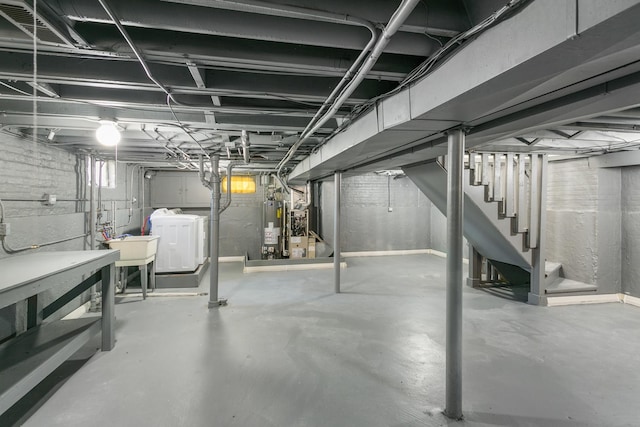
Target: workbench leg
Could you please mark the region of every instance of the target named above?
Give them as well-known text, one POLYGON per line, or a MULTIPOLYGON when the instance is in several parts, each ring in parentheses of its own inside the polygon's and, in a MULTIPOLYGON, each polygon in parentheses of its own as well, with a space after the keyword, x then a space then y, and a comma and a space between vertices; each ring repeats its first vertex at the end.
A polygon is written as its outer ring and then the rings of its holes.
POLYGON ((37 294, 32 296, 27 299, 27 330, 35 327, 42 323, 42 307, 37 294))
POLYGON ((141 284, 143 299, 146 299, 147 295, 147 278, 148 274, 147 265, 145 264, 138 267, 141 273, 141 284))
POLYGON ((114 264, 110 264, 110 265, 103 267, 101 271, 102 295, 102 351, 109 351, 114 347, 115 341, 115 283, 116 277, 114 264))
POLYGON ((22 300, 15 304, 15 322, 16 336, 17 336, 27 331, 27 311, 28 313, 27 304, 27 300, 22 300))

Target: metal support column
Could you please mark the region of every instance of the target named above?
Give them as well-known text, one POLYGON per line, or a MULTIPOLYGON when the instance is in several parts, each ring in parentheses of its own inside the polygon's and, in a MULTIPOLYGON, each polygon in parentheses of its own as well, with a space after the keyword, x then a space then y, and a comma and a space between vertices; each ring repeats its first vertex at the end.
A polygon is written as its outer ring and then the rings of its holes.
POLYGON ((340 227, 341 181, 341 172, 336 171, 334 181, 335 185, 334 216, 334 242, 333 240, 334 248, 334 277, 335 293, 340 293, 340 260, 341 256, 340 245, 340 227))
POLYGON ((479 285, 482 281, 482 264, 483 258, 481 254, 477 251, 473 245, 469 245, 469 261, 468 272, 467 285, 471 287, 475 287, 479 285))
POLYGON ((101 269, 102 310, 102 340, 101 351, 109 351, 114 347, 115 341, 115 283, 116 279, 115 274, 115 264, 110 264, 101 269))
POLYGON ((220 307, 221 303, 218 297, 218 275, 219 271, 218 267, 219 251, 219 230, 220 206, 221 192, 220 185, 221 183, 219 169, 219 155, 213 155, 211 158, 211 200, 209 236, 210 242, 210 264, 209 268, 210 276, 210 286, 208 308, 220 307))
MULTIPOLYGON (((447 249, 446 334, 446 395, 445 416, 454 419, 462 419, 462 327, 463 237, 463 181, 465 136, 462 128, 451 132, 448 137, 447 229, 447 249)), ((483 168, 483 181, 486 172, 483 168)), ((483 154, 483 167, 485 158, 483 154)))
POLYGON ((535 162, 536 170, 532 169, 532 179, 537 179, 537 195, 536 200, 530 201, 537 204, 538 213, 537 218, 537 241, 535 247, 531 249, 532 255, 532 263, 530 291, 528 295, 528 303, 538 305, 546 305, 546 291, 545 274, 546 252, 546 199, 547 179, 548 155, 540 155, 539 161, 535 162))

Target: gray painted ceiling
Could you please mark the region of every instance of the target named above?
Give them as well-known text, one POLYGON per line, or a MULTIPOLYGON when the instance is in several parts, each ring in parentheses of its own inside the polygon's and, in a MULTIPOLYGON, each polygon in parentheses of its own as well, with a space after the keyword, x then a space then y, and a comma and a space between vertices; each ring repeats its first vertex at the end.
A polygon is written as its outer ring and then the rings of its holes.
MULTIPOLYGON (((38 36, 37 55, 33 51, 33 1, 0 1, 0 130, 30 138, 34 134, 33 93, 37 93, 36 135, 42 143, 112 157, 113 149, 101 147, 93 135, 100 119, 116 120, 124 135, 118 150, 118 159, 154 167, 193 165, 201 153, 220 153, 222 159, 242 159, 240 136, 246 130, 250 138, 251 168, 268 171, 280 162, 366 45, 371 35, 364 22, 381 32, 401 2, 384 0, 276 0, 272 1, 244 0, 105 0, 148 65, 153 82, 115 24, 98 0, 42 0, 35 3, 38 36), (37 70, 34 90, 34 58, 37 70), (169 98, 160 85, 172 93, 169 98)), ((321 144, 361 106, 397 88, 409 73, 458 35, 476 26, 505 4, 506 0, 421 0, 393 37, 369 73, 334 116, 305 141, 287 165, 291 169, 321 144)), ((588 142, 596 140, 603 146, 600 132, 634 133, 640 114, 638 108, 549 129, 545 135, 533 130, 501 141, 489 141, 495 147, 513 146, 515 150, 534 145, 570 150, 593 148, 588 142)), ((441 56, 441 61, 457 52, 454 47, 441 56)), ((342 168, 350 167, 348 157, 342 168)))

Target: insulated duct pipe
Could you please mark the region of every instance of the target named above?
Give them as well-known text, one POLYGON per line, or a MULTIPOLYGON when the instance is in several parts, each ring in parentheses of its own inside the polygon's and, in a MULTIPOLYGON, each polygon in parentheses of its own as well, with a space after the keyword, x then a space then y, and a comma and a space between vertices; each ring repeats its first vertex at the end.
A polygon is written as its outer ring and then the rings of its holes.
POLYGON ((280 163, 276 175, 282 184, 281 173, 282 169, 291 159, 302 143, 324 125, 328 120, 332 118, 339 109, 364 79, 368 73, 373 67, 389 42, 391 38, 398 30, 419 2, 419 0, 404 0, 395 12, 389 21, 380 38, 376 41, 375 45, 363 64, 356 73, 354 78, 344 89, 329 109, 321 118, 316 120, 310 128, 303 133, 298 141, 292 146, 287 154, 280 163))

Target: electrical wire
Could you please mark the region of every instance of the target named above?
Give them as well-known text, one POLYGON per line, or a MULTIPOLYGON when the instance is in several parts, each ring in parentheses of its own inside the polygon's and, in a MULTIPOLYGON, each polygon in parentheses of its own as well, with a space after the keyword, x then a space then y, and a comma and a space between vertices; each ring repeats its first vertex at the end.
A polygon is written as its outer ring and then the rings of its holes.
POLYGON ((195 138, 186 128, 178 118, 171 105, 171 100, 172 102, 173 98, 171 94, 167 93, 166 101, 172 115, 180 128, 196 143, 208 159, 210 158, 199 141, 195 139, 195 138))
POLYGON ((12 90, 21 94, 24 95, 31 97, 33 95, 29 93, 13 86, 8 84, 1 81, 0 80, 0 85, 1 85, 12 90))
POLYGON ((167 87, 154 77, 142 54, 138 49, 126 30, 122 25, 120 21, 105 0, 98 0, 100 4, 113 22, 133 52, 149 79, 167 95, 167 104, 175 120, 190 138, 196 142, 206 157, 211 158, 202 146, 185 128, 181 121, 177 117, 171 106, 171 101, 174 101, 176 104, 181 105, 173 96, 167 87))
POLYGON ((480 33, 496 23, 510 11, 522 6, 532 0, 510 0, 507 4, 478 24, 470 29, 454 37, 421 64, 409 73, 399 85, 390 91, 375 97, 353 108, 351 113, 345 118, 344 122, 317 146, 313 150, 319 149, 327 141, 339 133, 345 130, 349 125, 372 107, 379 101, 387 98, 397 93, 414 82, 426 76, 444 55, 453 48, 459 46, 466 40, 480 33))
POLYGON ((290 148, 285 156, 278 164, 276 177, 286 191, 290 189, 282 176, 283 168, 293 157, 298 149, 308 137, 312 136, 324 124, 331 119, 366 76, 375 64, 392 37, 398 30, 399 25, 406 19, 416 5, 415 1, 403 0, 389 20, 387 25, 379 35, 375 27, 369 27, 372 35, 369 41, 343 78, 335 88, 304 130, 297 141, 290 148), (327 112, 323 114, 324 108, 328 108, 327 112))

